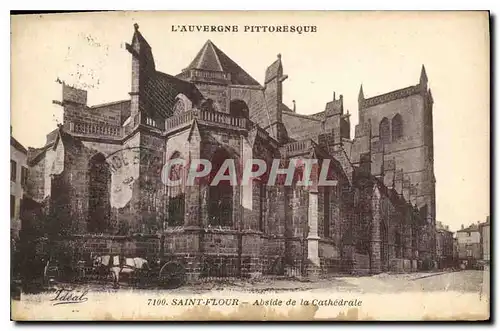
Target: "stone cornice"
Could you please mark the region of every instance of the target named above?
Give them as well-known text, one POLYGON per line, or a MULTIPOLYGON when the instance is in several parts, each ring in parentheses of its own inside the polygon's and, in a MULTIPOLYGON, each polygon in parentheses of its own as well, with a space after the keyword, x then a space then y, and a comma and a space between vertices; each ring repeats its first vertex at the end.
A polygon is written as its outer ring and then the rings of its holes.
POLYGON ((415 85, 411 86, 405 88, 393 91, 380 95, 365 99, 359 100, 359 109, 367 108, 399 99, 405 98, 413 95, 421 93, 421 85, 415 85))

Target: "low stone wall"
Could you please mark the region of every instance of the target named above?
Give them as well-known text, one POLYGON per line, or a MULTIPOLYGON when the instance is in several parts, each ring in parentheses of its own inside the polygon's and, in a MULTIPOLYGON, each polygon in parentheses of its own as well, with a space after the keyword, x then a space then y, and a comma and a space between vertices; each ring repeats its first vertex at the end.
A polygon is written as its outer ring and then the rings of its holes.
POLYGON ((352 273, 358 275, 366 275, 370 274, 370 259, 368 254, 353 253, 353 264, 352 273))
POLYGON ((63 237, 54 239, 50 244, 49 249, 49 254, 57 258, 60 256, 72 257, 73 260, 84 260, 91 255, 102 255, 113 254, 125 256, 137 256, 146 258, 158 256, 160 248, 160 238, 153 236, 120 236, 92 235, 79 235, 63 237))

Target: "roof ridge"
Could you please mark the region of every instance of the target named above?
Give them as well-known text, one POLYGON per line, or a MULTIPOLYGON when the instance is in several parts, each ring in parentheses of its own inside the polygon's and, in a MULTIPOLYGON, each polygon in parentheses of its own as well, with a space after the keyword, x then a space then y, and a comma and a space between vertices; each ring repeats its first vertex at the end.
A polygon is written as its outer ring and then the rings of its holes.
POLYGON ((184 71, 192 69, 204 70, 218 72, 222 72, 231 74, 231 81, 233 84, 244 85, 254 85, 259 86, 261 85, 233 60, 219 48, 209 39, 208 39, 192 61, 184 71))
POLYGON ((96 108, 100 108, 102 107, 114 105, 122 103, 128 102, 132 101, 129 99, 125 99, 121 100, 113 101, 103 103, 90 106, 88 107, 92 109, 96 108))
POLYGON ((212 43, 210 39, 209 39, 207 43, 211 48, 215 55, 215 57, 218 63, 221 70, 222 71, 224 72, 224 68, 223 67, 220 59, 220 55, 223 55, 223 52, 219 49, 212 43))

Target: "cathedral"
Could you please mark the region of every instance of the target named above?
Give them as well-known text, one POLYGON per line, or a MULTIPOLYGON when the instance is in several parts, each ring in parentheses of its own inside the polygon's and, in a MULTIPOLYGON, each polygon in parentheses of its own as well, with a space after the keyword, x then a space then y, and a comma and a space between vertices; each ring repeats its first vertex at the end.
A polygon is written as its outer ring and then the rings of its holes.
POLYGON ((183 71, 174 76, 157 70, 152 50, 136 23, 131 43, 126 45, 132 62, 130 99, 91 106, 87 105, 87 92, 62 83, 62 100, 56 102, 64 108, 63 123, 47 136, 45 147, 28 149, 29 175, 23 213, 22 231, 25 239, 34 234, 46 236, 55 245, 76 256, 92 252, 140 256, 166 256, 183 264, 191 280, 207 277, 259 277, 269 275, 289 275, 312 276, 338 273, 359 274, 374 274, 391 271, 408 272, 432 268, 435 262, 435 181, 433 165, 433 101, 424 66, 417 84, 376 96, 365 96, 361 86, 358 97, 359 121, 351 135, 350 114, 344 111, 342 94, 326 103, 324 110, 313 114, 300 114, 283 103, 283 85, 287 77, 280 54, 266 69, 264 82, 257 82, 209 39, 183 71), (308 159, 329 160, 329 176, 337 181, 335 186, 269 185, 265 180, 254 180, 248 185, 234 186, 222 181, 215 186, 199 180, 195 185, 166 186, 161 177, 163 165, 173 158, 187 160, 208 159, 216 172, 226 159, 234 159, 237 164, 249 159, 280 160, 283 168, 293 160, 308 159))

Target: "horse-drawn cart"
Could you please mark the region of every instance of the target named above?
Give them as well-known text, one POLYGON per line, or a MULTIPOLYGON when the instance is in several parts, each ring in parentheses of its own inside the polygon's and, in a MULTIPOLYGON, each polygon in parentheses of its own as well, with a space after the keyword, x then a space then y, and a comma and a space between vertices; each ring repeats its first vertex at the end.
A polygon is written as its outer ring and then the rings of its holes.
POLYGON ((186 270, 182 259, 178 259, 172 255, 166 254, 158 247, 162 247, 162 238, 157 237, 149 238, 143 238, 108 236, 84 235, 46 240, 37 252, 35 260, 43 261, 43 270, 38 271, 43 275, 43 285, 50 285, 50 283, 96 283, 104 286, 111 285, 116 287, 121 284, 137 287, 174 288, 182 286, 186 281, 186 270), (130 249, 130 247, 138 247, 141 245, 149 249, 130 249), (114 249, 102 250, 106 247, 114 249))
POLYGON ((107 255, 102 256, 96 256, 89 260, 79 260, 73 265, 69 266, 65 265, 59 260, 53 259, 49 259, 44 269, 44 284, 49 285, 55 283, 85 283, 112 284, 115 288, 124 283, 130 286, 145 288, 149 287, 162 288, 176 288, 182 286, 186 280, 186 271, 182 263, 174 260, 155 260, 151 259, 119 257, 118 255, 107 255), (106 264, 99 263, 103 257, 108 257, 111 262, 115 256, 120 262, 116 264, 112 263, 106 264), (144 260, 145 263, 139 266, 130 262, 144 260))

